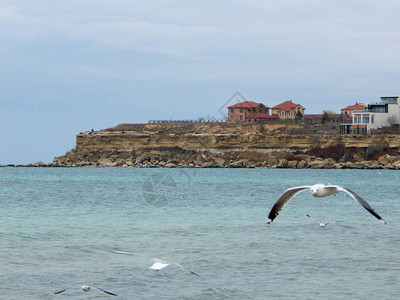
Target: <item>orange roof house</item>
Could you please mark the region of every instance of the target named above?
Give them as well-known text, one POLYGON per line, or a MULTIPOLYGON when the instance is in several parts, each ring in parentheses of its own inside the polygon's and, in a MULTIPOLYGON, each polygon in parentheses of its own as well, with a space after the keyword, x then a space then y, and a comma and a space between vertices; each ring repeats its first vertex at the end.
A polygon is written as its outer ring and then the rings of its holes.
POLYGON ((269 107, 264 105, 264 104, 251 101, 243 101, 245 102, 238 103, 228 107, 228 120, 232 122, 255 122, 269 117, 269 107))
POLYGON ((342 109, 341 108, 342 114, 342 116, 346 118, 350 118, 352 117, 355 110, 364 110, 365 108, 365 104, 359 103, 357 101, 355 105, 351 105, 346 107, 342 109))
POLYGON ((278 115, 279 119, 285 119, 283 120, 290 119, 295 119, 298 114, 301 113, 303 117, 305 108, 298 104, 292 102, 294 101, 290 100, 277 105, 273 107, 272 108, 272 114, 274 115, 278 115))

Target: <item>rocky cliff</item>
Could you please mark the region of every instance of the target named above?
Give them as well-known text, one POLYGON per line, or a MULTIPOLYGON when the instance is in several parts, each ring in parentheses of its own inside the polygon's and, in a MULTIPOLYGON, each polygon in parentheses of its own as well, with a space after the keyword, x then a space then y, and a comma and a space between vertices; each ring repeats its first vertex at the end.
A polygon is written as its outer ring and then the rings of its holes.
POLYGON ((400 134, 350 135, 339 135, 335 129, 319 127, 307 127, 303 125, 291 124, 243 124, 221 123, 164 123, 162 124, 123 124, 105 130, 80 133, 76 138, 76 147, 63 156, 56 157, 51 165, 56 166, 143 167, 269 167, 302 168, 387 168, 400 169, 400 134))

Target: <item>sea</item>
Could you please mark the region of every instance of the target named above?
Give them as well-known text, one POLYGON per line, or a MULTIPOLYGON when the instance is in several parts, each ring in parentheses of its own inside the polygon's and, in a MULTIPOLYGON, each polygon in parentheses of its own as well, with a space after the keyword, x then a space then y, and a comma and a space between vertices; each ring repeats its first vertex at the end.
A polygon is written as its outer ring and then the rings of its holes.
POLYGON ((381 299, 400 299, 400 172, 391 170, 234 169, 192 168, 24 168, 2 167, 0 171, 0 299, 109 299, 117 297, 102 292, 99 288, 118 295, 118 299, 381 299), (268 213, 279 196, 289 187, 326 183, 346 186, 366 200, 388 224, 384 225, 354 200, 342 193, 324 198, 315 198, 307 191, 303 191, 290 201, 271 224, 267 224, 268 213), (149 269, 155 259, 174 263, 159 271, 149 269), (320 228, 319 223, 307 217, 307 213, 324 223, 330 223, 324 228, 320 228), (83 284, 94 287, 87 293, 80 289, 83 284), (128 252, 134 255, 115 254, 115 252, 128 252), (65 289, 64 293, 54 294, 65 289))

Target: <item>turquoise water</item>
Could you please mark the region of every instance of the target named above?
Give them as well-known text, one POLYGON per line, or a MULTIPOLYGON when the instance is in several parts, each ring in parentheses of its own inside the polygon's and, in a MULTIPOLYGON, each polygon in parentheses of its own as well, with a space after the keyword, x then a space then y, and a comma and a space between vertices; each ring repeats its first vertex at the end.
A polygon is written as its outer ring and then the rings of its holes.
POLYGON ((113 297, 94 289, 86 293, 76 287, 58 295, 52 293, 65 288, 88 284, 119 294, 118 299, 398 299, 400 294, 400 223, 399 219, 400 197, 400 172, 386 170, 298 170, 270 169, 140 169, 104 168, 0 168, 0 299, 107 299, 113 297), (387 222, 386 226, 373 217, 355 201, 342 194, 320 199, 314 198, 306 191, 296 196, 270 225, 266 224, 268 212, 280 194, 289 187, 320 182, 345 185, 364 198, 387 222), (157 272, 147 269, 152 264, 138 256, 117 255, 110 251, 134 252, 178 263, 202 276, 198 277, 172 266, 157 272), (307 213, 329 224, 324 230, 315 222, 306 217, 307 213))

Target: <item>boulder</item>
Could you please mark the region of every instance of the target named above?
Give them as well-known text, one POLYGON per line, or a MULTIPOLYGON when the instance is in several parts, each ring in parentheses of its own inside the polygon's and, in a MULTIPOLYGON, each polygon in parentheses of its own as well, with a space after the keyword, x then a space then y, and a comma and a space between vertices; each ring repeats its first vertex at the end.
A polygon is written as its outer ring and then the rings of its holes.
POLYGON ((288 164, 288 161, 285 159, 279 159, 279 161, 277 165, 278 168, 286 168, 288 164))
POLYGON ((297 168, 300 169, 306 168, 308 164, 305 160, 302 160, 297 163, 297 168))
POLYGON ((290 168, 297 168, 298 164, 298 161, 296 160, 291 160, 287 162, 287 167, 290 168))
POLYGON ((397 161, 393 163, 393 165, 394 169, 395 169, 399 170, 400 168, 400 161, 397 161))
POLYGON ((279 164, 279 162, 278 158, 273 157, 269 157, 266 162, 267 165, 270 166, 275 166, 279 164))
POLYGON ((378 162, 382 165, 384 165, 384 166, 389 164, 392 163, 398 159, 395 156, 391 156, 387 154, 386 154, 384 155, 383 155, 378 158, 378 162))
POLYGON ((240 159, 242 160, 235 161, 229 164, 228 167, 232 168, 236 168, 245 167, 247 166, 248 160, 246 159, 240 159))
POLYGON ((223 158, 219 157, 218 157, 216 158, 215 159, 215 165, 221 167, 223 167, 225 164, 225 160, 223 158))

